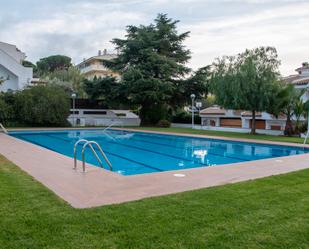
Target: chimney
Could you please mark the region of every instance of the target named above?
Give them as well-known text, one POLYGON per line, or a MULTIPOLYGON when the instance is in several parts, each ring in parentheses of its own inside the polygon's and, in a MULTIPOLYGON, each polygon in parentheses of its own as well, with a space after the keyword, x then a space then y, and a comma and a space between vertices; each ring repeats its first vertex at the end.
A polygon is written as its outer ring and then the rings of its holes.
POLYGON ((104 49, 103 52, 104 55, 107 55, 107 49, 104 49))
POLYGON ((102 55, 102 51, 100 49, 98 52, 98 56, 101 56, 102 55))

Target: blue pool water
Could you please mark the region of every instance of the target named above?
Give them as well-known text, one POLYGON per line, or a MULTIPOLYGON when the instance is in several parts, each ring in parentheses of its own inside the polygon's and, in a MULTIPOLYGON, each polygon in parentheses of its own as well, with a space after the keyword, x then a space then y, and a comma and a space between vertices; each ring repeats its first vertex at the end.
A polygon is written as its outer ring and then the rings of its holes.
MULTIPOLYGON (((123 175, 131 175, 181 169, 200 167, 206 167, 240 162, 308 153, 308 150, 296 147, 282 146, 241 142, 202 138, 134 132, 115 130, 109 130, 105 132, 102 130, 68 130, 64 131, 44 131, 22 132, 10 132, 11 136, 30 142, 73 158, 73 149, 75 142, 81 139, 93 140, 98 142, 110 160, 113 166, 113 171, 117 172, 123 175)), ((99 166, 99 165, 92 153, 86 153, 86 162, 99 166)), ((81 159, 81 152, 82 144, 78 149, 78 159, 81 159)), ((107 165, 104 166, 108 169, 107 165)))

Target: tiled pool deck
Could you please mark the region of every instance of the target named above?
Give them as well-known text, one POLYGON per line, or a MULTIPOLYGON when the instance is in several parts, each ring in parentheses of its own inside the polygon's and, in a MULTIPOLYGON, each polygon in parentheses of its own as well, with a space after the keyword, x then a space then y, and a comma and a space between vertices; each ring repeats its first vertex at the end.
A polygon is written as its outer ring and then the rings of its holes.
MULTIPOLYGON (((73 170, 73 159, 36 145, 15 138, 4 134, 0 132, 0 153, 7 158, 70 204, 76 208, 86 208, 110 204, 119 203, 136 200, 144 198, 169 194, 237 182, 260 178, 268 176, 286 173, 303 169, 309 168, 309 153, 300 155, 245 162, 219 166, 172 171, 139 175, 125 176, 96 167, 88 165, 86 167, 87 173, 81 173, 81 162, 79 162, 79 170, 73 170), (184 174, 184 177, 177 177, 173 174, 184 174)), ((247 139, 233 139, 222 137, 217 137, 211 136, 211 138, 218 138, 227 140, 286 145, 301 146, 296 144, 272 142, 247 139)), ((187 136, 200 137, 208 137, 201 135, 190 135, 187 136)), ((169 133, 174 135, 178 133, 169 133)))

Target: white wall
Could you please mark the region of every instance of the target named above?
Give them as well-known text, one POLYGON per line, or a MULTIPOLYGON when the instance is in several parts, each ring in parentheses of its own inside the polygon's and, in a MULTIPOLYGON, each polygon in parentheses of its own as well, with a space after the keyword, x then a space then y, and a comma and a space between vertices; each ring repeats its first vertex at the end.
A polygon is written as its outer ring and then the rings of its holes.
POLYGON ((14 45, 2 42, 0 42, 0 49, 4 51, 18 63, 21 64, 24 59, 25 61, 26 56, 25 53, 22 52, 18 50, 16 46, 14 45))
MULTIPOLYGON (((99 110, 91 109, 76 109, 79 113, 74 115, 72 114, 68 117, 68 121, 72 124, 74 123, 73 119, 75 119, 75 124, 77 124, 77 120, 80 122, 79 126, 108 126, 114 123, 114 126, 139 126, 141 121, 139 117, 135 114, 127 110, 119 110, 97 109, 99 110), (85 111, 104 111, 107 113, 105 114, 84 114, 85 111), (125 116, 117 116, 116 113, 122 113, 127 115, 125 116)), ((71 111, 73 111, 72 108, 71 111)))
POLYGON ((5 92, 9 90, 17 90, 18 88, 18 77, 9 71, 1 65, 0 66, 0 77, 2 77, 6 80, 5 81, 0 87, 0 93, 1 91, 5 92), (9 79, 6 78, 9 77, 9 79))
MULTIPOLYGON (((0 65, 2 69, 0 69, 0 76, 2 76, 6 79, 9 74, 10 80, 6 82, 0 86, 0 91, 5 91, 9 89, 14 90, 20 90, 24 88, 29 84, 30 84, 33 74, 33 72, 32 68, 28 68, 21 65, 19 61, 15 59, 22 58, 23 58, 23 53, 17 51, 15 46, 15 51, 16 53, 14 58, 14 55, 13 50, 5 51, 4 49, 7 47, 12 48, 12 44, 11 46, 5 46, 7 45, 0 47, 0 65)), ((0 42, 0 46, 1 44, 3 45, 4 44, 0 42)))

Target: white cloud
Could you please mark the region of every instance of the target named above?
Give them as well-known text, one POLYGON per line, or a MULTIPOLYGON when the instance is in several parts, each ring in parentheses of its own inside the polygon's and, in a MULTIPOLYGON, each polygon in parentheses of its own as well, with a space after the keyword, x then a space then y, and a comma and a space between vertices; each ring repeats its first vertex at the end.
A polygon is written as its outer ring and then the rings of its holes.
POLYGON ((279 57, 282 61, 281 70, 283 74, 291 74, 300 63, 309 59, 309 32, 306 31, 309 25, 309 3, 301 3, 303 4, 291 5, 272 9, 260 12, 253 15, 247 14, 238 17, 226 17, 207 21, 191 25, 186 25, 182 26, 182 30, 191 30, 191 35, 186 44, 193 51, 192 62, 192 66, 197 67, 211 63, 215 57, 226 55, 232 55, 242 51, 246 48, 251 48, 261 46, 275 46, 278 51, 279 57))
POLYGON ((30 59, 35 61, 41 57, 56 53, 67 54, 74 58, 75 62, 79 61, 84 57, 92 55, 99 49, 106 47, 111 48, 110 40, 116 37, 123 36, 125 32, 125 26, 130 23, 141 23, 145 18, 142 13, 118 10, 114 8, 109 4, 89 4, 82 3, 80 4, 71 5, 63 12, 52 14, 42 18, 18 22, 1 31, 0 29, 0 37, 5 41, 16 44, 30 55, 30 59))
POLYGON ((55 0, 44 5, 35 5, 29 10, 16 9, 17 4, 13 6, 14 14, 10 15, 0 10, 0 40, 15 44, 28 54, 30 60, 35 61, 41 57, 53 54, 65 54, 72 57, 75 62, 79 62, 82 58, 91 56, 96 53, 98 49, 112 48, 111 39, 117 37, 122 37, 125 33, 125 26, 131 24, 149 24, 158 12, 169 13, 171 17, 180 20, 179 27, 181 31, 191 31, 191 36, 186 42, 187 47, 193 51, 190 65, 196 68, 204 66, 211 63, 215 57, 237 53, 249 48, 265 45, 275 46, 282 61, 281 69, 283 74, 293 73, 293 69, 302 62, 309 59, 309 32, 306 31, 309 25, 309 1, 241 0, 225 0, 221 1, 209 0, 133 0, 129 1, 121 0, 108 1, 84 0, 69 0, 65 1, 55 0))

